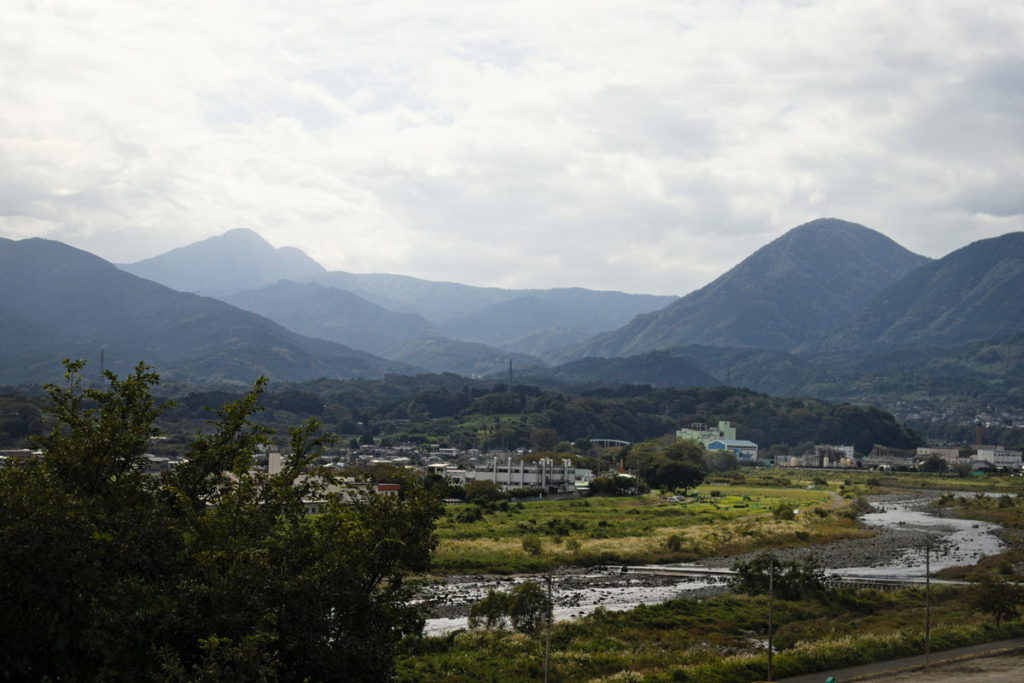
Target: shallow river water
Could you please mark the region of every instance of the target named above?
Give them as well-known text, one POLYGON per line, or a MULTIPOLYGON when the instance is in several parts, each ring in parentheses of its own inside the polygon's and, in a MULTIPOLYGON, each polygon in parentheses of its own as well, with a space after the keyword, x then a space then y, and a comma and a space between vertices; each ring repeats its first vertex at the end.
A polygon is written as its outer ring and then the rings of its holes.
MULTIPOLYGON (((879 535, 868 539, 850 539, 815 548, 780 551, 783 556, 798 557, 813 553, 822 560, 830 573, 846 576, 895 578, 924 577, 925 547, 931 545, 931 572, 954 565, 974 565, 983 556, 1000 552, 1004 545, 997 535, 998 525, 982 522, 937 516, 925 508, 934 495, 923 494, 876 502, 877 511, 863 515, 861 519, 867 526, 879 529, 879 535)), ((680 596, 701 597, 723 591, 722 580, 671 576, 647 576, 620 573, 618 566, 579 572, 556 573, 552 580, 555 620, 574 619, 600 608, 611 610, 631 609, 641 604, 654 604, 680 596)), ((533 580, 542 583, 543 577, 457 576, 429 589, 427 597, 438 605, 435 618, 428 620, 424 633, 436 635, 467 627, 468 606, 481 599, 492 589, 505 590, 522 581, 533 580)), ((723 567, 731 567, 734 558, 719 558, 707 564, 723 567)))

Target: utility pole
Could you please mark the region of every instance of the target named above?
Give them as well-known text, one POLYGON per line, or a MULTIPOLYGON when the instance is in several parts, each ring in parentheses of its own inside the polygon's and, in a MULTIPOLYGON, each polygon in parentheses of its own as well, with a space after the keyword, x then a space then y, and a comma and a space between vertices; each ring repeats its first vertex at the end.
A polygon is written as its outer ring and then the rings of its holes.
POLYGON ((544 682, 548 683, 549 679, 550 655, 551 635, 553 616, 552 585, 552 577, 549 575, 545 577, 547 586, 547 598, 548 602, 547 617, 546 639, 545 646, 544 675, 544 682))
POLYGON ((773 675, 773 594, 774 588, 775 558, 773 553, 770 557, 769 583, 768 600, 768 670, 768 681, 772 681, 773 675))
POLYGON ((931 627, 930 618, 930 559, 931 539, 929 536, 925 544, 926 558, 925 581, 926 589, 925 594, 926 600, 925 623, 925 669, 927 670, 929 666, 930 646, 930 631, 931 627))

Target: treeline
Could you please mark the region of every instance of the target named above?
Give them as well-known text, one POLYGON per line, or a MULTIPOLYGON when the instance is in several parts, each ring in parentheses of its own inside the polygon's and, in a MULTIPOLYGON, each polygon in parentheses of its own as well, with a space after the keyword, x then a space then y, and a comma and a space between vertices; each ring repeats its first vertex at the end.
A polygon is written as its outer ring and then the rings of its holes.
MULTIPOLYGON (((777 398, 741 388, 655 388, 634 385, 593 389, 577 392, 489 382, 447 375, 392 376, 383 380, 317 381, 279 386, 264 394, 264 410, 256 418, 269 426, 283 427, 314 416, 328 429, 347 438, 388 443, 438 443, 461 448, 529 447, 550 450, 560 442, 607 438, 638 442, 664 435, 693 423, 713 424, 726 419, 738 428, 738 438, 751 440, 763 447, 781 444, 824 443, 854 445, 858 452, 867 453, 876 443, 902 449, 924 444, 920 434, 897 423, 891 414, 876 408, 806 399, 777 398)), ((192 434, 211 416, 207 408, 238 397, 229 390, 187 392, 174 398, 177 403, 161 416, 161 426, 171 433, 192 434)))
MULTIPOLYGON (((529 385, 512 385, 469 379, 450 374, 391 376, 383 380, 323 380, 273 386, 263 397, 264 410, 254 418, 269 427, 286 428, 314 416, 330 431, 363 441, 439 443, 461 448, 529 447, 551 450, 555 441, 607 438, 636 442, 660 436, 692 423, 732 422, 738 428, 738 438, 754 441, 763 447, 812 443, 853 444, 858 452, 868 453, 875 444, 906 449, 925 443, 919 433, 896 422, 892 415, 878 408, 808 399, 777 398, 749 390, 729 387, 703 388, 658 388, 630 385, 576 391, 543 389, 529 385)), ((239 398, 243 393, 229 389, 200 390, 180 388, 172 398, 176 402, 159 419, 160 426, 171 435, 186 436, 205 430, 211 408, 239 398)), ((13 393, 0 395, 0 446, 15 447, 40 430, 40 395, 13 393)))

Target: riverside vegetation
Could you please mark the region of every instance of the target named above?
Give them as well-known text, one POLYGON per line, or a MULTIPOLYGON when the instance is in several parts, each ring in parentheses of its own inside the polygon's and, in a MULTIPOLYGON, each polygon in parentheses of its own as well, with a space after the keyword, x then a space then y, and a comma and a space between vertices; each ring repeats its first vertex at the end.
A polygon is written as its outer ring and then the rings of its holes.
POLYGON ((544 571, 561 566, 589 566, 607 564, 640 564, 691 561, 702 557, 829 541, 866 535, 851 515, 830 507, 833 498, 829 490, 746 486, 719 482, 700 486, 694 496, 675 502, 658 493, 624 497, 597 497, 575 500, 449 506, 437 525, 439 544, 433 559, 433 569, 440 572, 523 573, 544 571), (800 514, 784 514, 796 508, 800 514))
MULTIPOLYGON (((517 549, 528 566, 587 563, 584 545, 569 544, 578 535, 595 544, 605 539, 585 538, 589 530, 603 529, 599 521, 620 520, 623 543, 641 543, 643 561, 669 561, 783 545, 816 543, 828 536, 864 533, 852 519, 863 494, 951 485, 947 479, 910 474, 842 473, 807 470, 786 473, 752 472, 732 475, 738 486, 716 480, 699 488, 692 501, 672 504, 655 495, 513 505, 517 512, 492 514, 491 532, 521 530, 524 515, 536 520, 527 526, 542 528, 542 555, 517 549), (778 512, 795 506, 802 512, 790 521, 778 512), (667 549, 671 538, 686 539, 674 554, 667 549), (580 519, 575 529, 557 520, 580 519), (757 529, 766 535, 760 538, 745 532, 757 529), (831 508, 838 497, 847 505, 831 508)), ((766 677, 767 598, 739 592, 701 600, 679 599, 622 612, 599 610, 574 622, 554 623, 551 632, 550 678, 563 681, 699 681, 708 683, 757 680, 766 677)), ((846 589, 802 590, 774 601, 774 676, 783 677, 922 653, 924 646, 924 589, 911 588, 888 592, 846 589)), ((945 495, 935 503, 958 514, 1003 523, 1011 550, 970 567, 946 569, 938 575, 982 580, 973 587, 933 586, 931 596, 932 651, 1024 635, 1019 609, 1024 598, 1015 582, 1024 567, 1024 528, 1024 504, 1011 497, 945 495)), ((479 628, 442 637, 411 639, 397 666, 399 681, 531 681, 543 676, 544 636, 479 628)), ((1024 487, 1013 478, 989 476, 968 481, 975 487, 1022 491, 1024 487)), ((466 559, 476 555, 453 542, 457 523, 448 518, 441 522, 441 552, 462 548, 466 559)), ((503 557, 516 554, 511 539, 492 562, 492 568, 508 568, 503 557)))

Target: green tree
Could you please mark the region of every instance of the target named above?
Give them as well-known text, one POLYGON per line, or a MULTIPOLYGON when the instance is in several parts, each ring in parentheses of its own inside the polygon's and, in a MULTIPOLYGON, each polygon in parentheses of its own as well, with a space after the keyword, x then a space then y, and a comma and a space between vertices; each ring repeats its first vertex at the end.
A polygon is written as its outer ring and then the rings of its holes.
POLYGON ((469 624, 471 628, 503 629, 510 625, 516 631, 531 634, 538 632, 550 616, 552 605, 542 587, 533 581, 524 581, 507 592, 490 590, 485 598, 472 605, 470 609, 469 624))
POLYGON ((755 595, 768 593, 769 585, 769 575, 774 564, 774 575, 771 580, 775 597, 786 600, 795 600, 824 597, 831 592, 831 587, 823 569, 813 556, 805 560, 781 561, 773 553, 763 552, 749 560, 736 562, 733 568, 736 573, 732 581, 733 587, 737 592, 755 595))
POLYGON ((492 590, 488 591, 486 597, 470 606, 468 626, 473 629, 482 628, 490 630, 504 629, 508 622, 510 597, 508 593, 492 590))
POLYGON ((940 473, 945 472, 948 468, 948 464, 946 460, 936 455, 932 455, 921 463, 920 470, 925 472, 940 473))
POLYGON ((545 624, 552 607, 543 588, 538 584, 532 581, 525 581, 511 590, 509 602, 509 614, 513 628, 523 633, 535 634, 545 624))
POLYGON ((206 680, 384 680, 389 675, 399 639, 421 630, 423 614, 411 601, 416 589, 407 577, 427 568, 439 502, 419 487, 404 491, 404 499, 371 495, 343 505, 328 473, 311 470, 325 442, 313 422, 291 431, 291 456, 280 475, 252 470, 253 453, 268 435, 250 420, 264 384, 220 410, 211 430, 190 444, 187 462, 159 477, 144 474, 140 465, 160 407, 150 395, 158 377, 142 364, 124 380, 106 372, 107 389, 81 387, 82 362, 67 363, 65 384, 49 387, 52 429, 38 441, 45 454, 40 461, 0 471, 0 636, 5 644, 0 676, 10 680, 206 680), (304 514, 304 500, 325 500, 326 512, 313 518, 304 514))
POLYGON ((978 611, 993 617, 996 626, 1000 625, 1004 620, 1015 618, 1019 613, 1019 608, 1024 602, 1024 589, 1020 584, 1000 578, 985 577, 975 586, 971 595, 970 602, 973 608, 978 611))
POLYGON ((464 487, 465 494, 465 498, 468 502, 485 503, 496 501, 507 497, 506 496, 499 485, 492 481, 486 480, 474 480, 466 483, 464 487))

